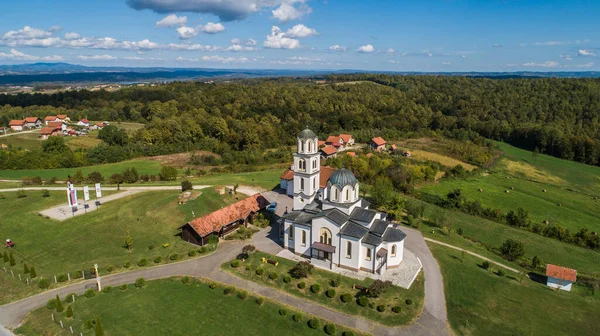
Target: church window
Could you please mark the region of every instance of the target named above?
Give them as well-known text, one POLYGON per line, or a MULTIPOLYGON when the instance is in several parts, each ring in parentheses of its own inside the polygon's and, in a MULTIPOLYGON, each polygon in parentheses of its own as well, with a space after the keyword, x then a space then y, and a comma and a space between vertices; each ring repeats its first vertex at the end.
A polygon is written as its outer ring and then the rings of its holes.
POLYGON ((334 200, 337 200, 338 198, 338 192, 337 188, 334 187, 334 200))
POLYGON ((366 260, 370 261, 372 257, 371 256, 371 252, 372 254, 371 248, 367 248, 366 251, 366 260))
POLYGON ((300 142, 300 150, 298 151, 303 152, 304 148, 304 143, 302 142, 300 142))
POLYGON ((293 225, 290 225, 289 230, 289 239, 292 240, 294 239, 294 229, 293 225))
POLYGON ((396 256, 396 245, 392 245, 391 252, 391 256, 394 257, 396 256))
POLYGON ((304 180, 302 177, 300 180, 300 191, 303 191, 304 189, 304 180))
POLYGON ((313 160, 313 169, 316 169, 317 167, 317 160, 315 160, 317 159, 313 160))
POLYGON ((316 177, 314 177, 313 180, 313 189, 316 189, 316 177))
POLYGON ((306 164, 305 160, 301 159, 299 161, 299 169, 300 171, 304 171, 306 168, 306 164))
POLYGON ((346 258, 352 258, 352 244, 349 240, 347 243, 346 252, 346 258))
POLYGON ((350 189, 347 189, 346 192, 346 200, 349 201, 350 199, 350 189))
POLYGON ((320 231, 320 238, 319 240, 321 243, 331 245, 332 241, 332 236, 331 231, 326 228, 321 228, 320 231))
POLYGON ((301 244, 302 246, 306 246, 306 231, 303 230, 301 236, 301 244))

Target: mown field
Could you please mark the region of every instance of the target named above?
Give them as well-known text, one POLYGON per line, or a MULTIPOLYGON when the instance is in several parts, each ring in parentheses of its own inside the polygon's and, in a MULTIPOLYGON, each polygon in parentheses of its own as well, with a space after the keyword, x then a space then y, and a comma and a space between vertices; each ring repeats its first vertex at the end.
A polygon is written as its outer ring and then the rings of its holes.
POLYGON ((463 256, 460 252, 433 244, 428 244, 440 266, 444 280, 449 322, 455 333, 461 335, 597 335, 597 324, 600 308, 600 293, 593 294, 588 288, 577 286, 570 292, 552 290, 544 285, 508 272, 505 276, 496 275, 497 267, 493 266, 488 270, 482 269, 480 259, 468 255, 463 256))
MULTIPOLYGON (((187 335, 194 334, 227 336, 232 335, 325 335, 323 329, 327 321, 320 319, 320 328, 312 329, 306 324, 310 316, 266 299, 259 306, 256 296, 249 295, 244 299, 239 298, 240 289, 229 295, 224 295, 224 287, 220 285, 213 289, 209 288, 208 283, 193 279, 189 284, 184 284, 180 277, 161 280, 149 281, 144 288, 138 289, 131 285, 125 290, 116 287, 109 293, 99 293, 92 298, 80 297, 71 305, 74 313, 73 318, 67 319, 64 313, 53 313, 68 327, 62 330, 57 323, 52 323, 49 309, 45 307, 34 311, 16 331, 18 335, 32 336, 36 335, 71 335, 67 328, 72 326, 76 334, 95 335, 94 330, 85 328, 85 321, 99 317, 105 335, 187 335), (296 323, 292 318, 294 314, 302 314, 302 319, 296 323), (286 309, 286 315, 280 314, 280 309, 286 309)), ((337 326, 337 336, 346 330, 337 326)))
POLYGON ((0 137, 0 144, 4 144, 10 146, 14 148, 31 149, 42 149, 42 140, 40 139, 39 132, 35 131, 37 132, 17 134, 9 136, 4 137, 0 137))

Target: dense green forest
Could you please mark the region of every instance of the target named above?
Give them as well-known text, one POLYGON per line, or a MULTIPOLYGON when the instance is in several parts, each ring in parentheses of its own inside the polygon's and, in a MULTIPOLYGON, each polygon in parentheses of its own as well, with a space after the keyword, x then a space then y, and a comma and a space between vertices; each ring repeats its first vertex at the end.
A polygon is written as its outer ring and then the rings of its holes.
MULTIPOLYGON (((114 162, 139 156, 164 154, 197 149, 209 150, 222 155, 225 163, 247 163, 264 162, 264 150, 293 144, 295 134, 307 125, 322 137, 342 131, 352 132, 359 141, 365 141, 376 135, 396 139, 414 135, 438 134, 459 139, 476 139, 482 137, 505 141, 519 147, 589 164, 598 165, 600 160, 600 79, 575 79, 555 78, 533 79, 494 79, 440 76, 403 76, 360 74, 327 77, 327 84, 317 84, 315 80, 286 78, 242 80, 218 84, 207 84, 196 82, 179 82, 150 87, 132 87, 113 92, 87 90, 63 92, 50 95, 36 94, 0 95, 0 124, 6 125, 10 119, 31 115, 42 117, 65 112, 75 119, 85 117, 91 120, 126 121, 144 122, 146 126, 133 135, 114 141, 104 139, 103 144, 89 150, 67 153, 71 159, 52 160, 52 167, 78 166, 93 163, 114 162), (376 83, 336 85, 332 82, 355 81, 362 80, 376 83)), ((17 149, 0 152, 0 169, 50 168, 43 160, 32 160, 17 149)), ((283 160, 285 155, 282 150, 273 160, 283 160)), ((52 152, 41 150, 40 155, 52 156, 52 152)), ((62 148, 58 151, 63 156, 70 149, 62 148)))

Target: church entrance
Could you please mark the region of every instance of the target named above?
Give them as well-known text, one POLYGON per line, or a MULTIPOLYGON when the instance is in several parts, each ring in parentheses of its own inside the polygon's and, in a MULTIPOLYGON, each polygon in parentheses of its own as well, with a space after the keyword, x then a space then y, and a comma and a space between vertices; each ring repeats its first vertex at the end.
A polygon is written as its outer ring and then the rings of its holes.
POLYGON ((327 260, 331 261, 332 259, 332 253, 323 251, 318 251, 318 259, 323 260, 327 260))

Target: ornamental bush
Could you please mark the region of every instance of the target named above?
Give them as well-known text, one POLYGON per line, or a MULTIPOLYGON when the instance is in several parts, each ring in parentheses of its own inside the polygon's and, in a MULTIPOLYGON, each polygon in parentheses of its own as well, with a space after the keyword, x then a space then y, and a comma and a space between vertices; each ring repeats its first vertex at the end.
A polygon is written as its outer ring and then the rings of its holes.
POLYGON ((339 281, 335 280, 331 279, 333 280, 330 280, 330 283, 331 287, 338 287, 340 283, 339 281))
POLYGON ((95 290, 91 288, 90 288, 86 290, 84 296, 87 298, 91 298, 95 296, 96 294, 95 290))
POLYGON ((233 260, 230 264, 230 265, 232 268, 236 268, 239 267, 240 263, 240 261, 238 260, 233 260))
POLYGON ((342 336, 354 336, 354 333, 351 331, 346 331, 342 333, 342 336))
POLYGON ((179 257, 177 253, 172 253, 169 257, 169 258, 171 261, 175 261, 178 260, 179 257))
POLYGON ((109 265, 107 268, 107 272, 111 273, 112 272, 114 271, 115 267, 113 265, 109 265))
POLYGON ((298 288, 300 289, 304 289, 306 287, 306 283, 305 282, 301 282, 298 284, 298 288))
POLYGON ((345 293, 340 296, 341 301, 345 303, 347 303, 351 301, 352 301, 352 295, 348 293, 345 293))
POLYGON ((257 270, 255 271, 257 275, 263 275, 264 273, 264 269, 262 268, 257 268, 259 269, 255 269, 257 270))
POLYGON ((60 282, 65 282, 69 279, 68 278, 67 274, 59 274, 57 277, 57 281, 60 282))
POLYGON ((38 282, 37 284, 40 289, 47 289, 50 285, 50 283, 48 279, 46 278, 41 278, 38 282))
POLYGON ((70 304, 67 309, 66 316, 68 318, 72 318, 73 316, 73 312, 72 307, 70 304))
POLYGON ((195 257, 197 255, 197 251, 196 250, 192 250, 188 252, 188 256, 191 257, 195 257))
POLYGON ((392 309, 393 312, 396 313, 400 313, 402 309, 401 308, 400 306, 394 306, 392 309))
POLYGON ((154 258, 154 263, 158 263, 157 264, 162 262, 162 256, 158 256, 154 258))
POLYGON ((245 291, 240 291, 238 294, 238 298, 242 300, 246 300, 248 296, 248 293, 245 291))
POLYGON ((225 288, 223 292, 225 295, 229 295, 233 293, 234 289, 233 287, 229 286, 225 288))
POLYGON ((213 283, 209 284, 209 286, 210 289, 214 289, 218 286, 217 285, 216 283, 213 283))
POLYGON ((56 307, 56 299, 51 299, 47 301, 47 303, 46 307, 51 310, 54 310, 56 307))
POLYGON ((260 306, 261 305, 264 303, 264 298, 260 297, 258 297, 258 299, 257 297, 255 301, 256 303, 256 304, 260 306))
POLYGON ((136 279, 135 283, 135 287, 139 288, 143 288, 146 284, 146 282, 144 278, 139 278, 137 279, 136 279))
POLYGON ((384 312, 386 307, 384 306, 386 305, 378 305, 377 307, 377 311, 380 312, 384 312))
POLYGON ((188 276, 184 276, 182 279, 182 283, 186 284, 190 284, 191 282, 191 278, 188 276))
POLYGON ((365 296, 360 296, 357 300, 358 305, 359 305, 363 307, 367 307, 369 304, 369 299, 365 296))
POLYGON ((308 321, 308 323, 309 327, 313 329, 318 329, 320 325, 320 321, 316 318, 313 318, 308 321))
POLYGON ((328 298, 332 298, 336 296, 336 292, 335 289, 330 289, 326 291, 326 295, 328 298))
POLYGON ((332 324, 327 324, 324 329, 325 333, 329 335, 337 335, 335 334, 337 333, 336 326, 332 324))
POLYGON ((489 269, 491 265, 488 261, 484 261, 481 265, 482 268, 486 270, 488 270, 489 269))
POLYGON ((145 258, 143 258, 138 261, 138 266, 143 267, 147 265, 148 264, 148 260, 145 258))
POLYGON ((283 308, 281 308, 279 309, 279 313, 282 317, 283 316, 287 315, 287 310, 283 308))
POLYGON ((278 277, 278 273, 276 272, 272 272, 269 274, 269 278, 272 280, 276 280, 278 277))
POLYGON ((128 268, 131 267, 131 263, 129 262, 125 262, 123 265, 124 268, 128 268))
POLYGON ((413 304, 413 300, 409 298, 405 300, 405 302, 408 306, 409 305, 413 304))
POLYGON ((70 293, 65 297, 65 301, 68 303, 70 303, 74 302, 74 299, 78 296, 74 293, 70 293))
POLYGON ((127 284, 123 284, 118 288, 123 291, 128 289, 128 285, 127 284))
POLYGON ((108 293, 112 292, 113 288, 112 286, 107 286, 102 289, 102 290, 104 293, 108 293))
POLYGON ((296 322, 300 322, 302 319, 302 315, 298 313, 293 315, 293 320, 296 322))
POLYGON ((316 294, 320 292, 321 290, 321 286, 318 284, 313 284, 310 288, 311 292, 315 293, 316 294))

